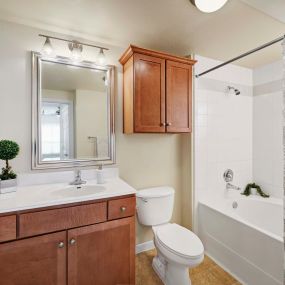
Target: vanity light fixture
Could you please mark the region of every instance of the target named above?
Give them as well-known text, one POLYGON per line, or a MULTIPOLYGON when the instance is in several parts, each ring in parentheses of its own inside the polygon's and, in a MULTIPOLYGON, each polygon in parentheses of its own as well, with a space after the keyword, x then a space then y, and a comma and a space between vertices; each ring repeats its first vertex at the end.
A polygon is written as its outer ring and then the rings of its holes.
POLYGON ((101 48, 100 47, 99 53, 98 53, 96 62, 100 65, 105 65, 106 63, 106 55, 105 57, 104 50, 101 48))
POLYGON ((103 76, 102 79, 104 81, 104 85, 107 86, 108 86, 108 80, 106 76, 103 76))
POLYGON ((77 41, 74 40, 74 41, 68 43, 68 47, 71 52, 71 56, 74 61, 76 62, 81 60, 83 48, 82 44, 81 44, 77 41))
POLYGON ((51 43, 51 39, 67 42, 68 43, 68 47, 71 52, 71 56, 74 61, 81 61, 82 56, 83 46, 87 46, 92 47, 99 49, 99 52, 97 56, 96 61, 97 64, 102 66, 106 64, 106 57, 104 51, 109 50, 109 49, 104 47, 80 42, 75 40, 70 40, 57 37, 50 36, 41 34, 39 34, 40 37, 44 37, 46 39, 41 53, 46 56, 51 56, 53 49, 51 43))
POLYGON ((53 48, 51 44, 50 38, 48 37, 47 36, 44 44, 45 45, 43 45, 41 53, 44 55, 48 56, 52 54, 53 50, 53 48))
POLYGON ((207 13, 211 13, 216 11, 222 8, 228 0, 190 0, 191 3, 201 11, 207 13))

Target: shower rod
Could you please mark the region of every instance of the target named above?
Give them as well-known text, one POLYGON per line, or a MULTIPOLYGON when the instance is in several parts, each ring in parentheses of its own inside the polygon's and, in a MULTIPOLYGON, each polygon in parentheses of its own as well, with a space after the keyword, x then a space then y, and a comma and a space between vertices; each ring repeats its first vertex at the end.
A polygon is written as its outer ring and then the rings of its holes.
POLYGON ((285 33, 284 35, 271 41, 260 46, 242 54, 227 61, 214 67, 207 70, 195 76, 197 78, 208 73, 213 71, 224 66, 242 58, 260 50, 270 46, 283 40, 284 38, 285 40, 285 33))

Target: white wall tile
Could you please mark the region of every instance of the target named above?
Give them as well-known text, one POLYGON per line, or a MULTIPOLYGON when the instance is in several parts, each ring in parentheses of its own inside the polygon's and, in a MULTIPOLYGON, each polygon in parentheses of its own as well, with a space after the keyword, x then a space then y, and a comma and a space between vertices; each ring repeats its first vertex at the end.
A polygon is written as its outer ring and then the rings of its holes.
MULTIPOLYGON (((282 171, 283 167, 282 142, 282 92, 277 92, 260 95, 263 87, 259 88, 259 96, 253 96, 253 84, 264 84, 282 77, 280 61, 266 66, 262 67, 253 71, 248 69, 230 65, 219 70, 208 74, 196 80, 195 89, 195 173, 195 189, 202 189, 214 196, 225 194, 225 183, 222 176, 224 171, 229 168, 234 171, 234 184, 244 188, 247 183, 254 182, 261 184, 264 190, 273 196, 281 197, 283 184, 282 171), (243 92, 238 96, 226 94, 225 89, 230 82, 243 92)), ((220 62, 199 56, 196 68, 196 74, 220 62)))
MULTIPOLYGON (((268 88, 264 88, 266 93, 254 96, 253 103, 253 178, 256 183, 260 184, 263 190, 276 197, 281 198, 283 194, 283 145, 282 140, 283 136, 282 131, 282 108, 283 104, 282 99, 282 90, 275 92, 268 93, 268 88)), ((262 67, 258 69, 254 70, 254 82, 256 85, 269 83, 281 77, 282 75, 282 62, 280 61, 262 67)))
MULTIPOLYGON (((253 99, 252 94, 252 72, 248 69, 232 66, 228 66, 223 70, 218 73, 212 73, 200 79, 196 80, 195 89, 195 101, 196 105, 195 112, 196 125, 195 130, 195 187, 196 191, 203 191, 214 197, 221 195, 225 195, 225 183, 223 179, 223 174, 226 169, 230 168, 234 170, 235 174, 233 183, 239 186, 243 187, 252 180, 252 103, 253 99), (226 88, 230 82, 244 92, 239 96, 226 93, 226 88)), ((211 64, 218 63, 201 57, 195 70, 197 71, 208 68, 211 64)))

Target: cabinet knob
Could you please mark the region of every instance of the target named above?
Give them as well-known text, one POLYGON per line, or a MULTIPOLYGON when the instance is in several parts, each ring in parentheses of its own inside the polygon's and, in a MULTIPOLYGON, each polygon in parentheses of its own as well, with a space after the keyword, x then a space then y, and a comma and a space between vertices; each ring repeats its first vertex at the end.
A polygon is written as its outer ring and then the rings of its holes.
POLYGON ((64 248, 64 242, 59 242, 58 244, 58 248, 64 248))
POLYGON ((164 122, 165 123, 161 123, 161 126, 166 126, 166 123, 164 122))
POLYGON ((73 238, 71 239, 70 239, 69 243, 70 245, 74 245, 76 242, 77 241, 73 238))
POLYGON ((121 212, 125 212, 126 211, 126 207, 123 206, 120 208, 121 212))
POLYGON ((169 122, 165 124, 167 125, 165 126, 171 126, 173 124, 169 122))

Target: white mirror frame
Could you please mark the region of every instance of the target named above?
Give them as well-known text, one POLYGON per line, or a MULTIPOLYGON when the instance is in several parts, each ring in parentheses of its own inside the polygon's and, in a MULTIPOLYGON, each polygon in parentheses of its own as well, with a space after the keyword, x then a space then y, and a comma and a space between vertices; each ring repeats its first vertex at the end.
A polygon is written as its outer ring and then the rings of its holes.
POLYGON ((97 66, 94 62, 84 61, 75 64, 70 58, 62 57, 47 58, 41 55, 40 53, 32 51, 32 169, 55 169, 60 168, 83 167, 94 166, 104 164, 115 164, 115 137, 114 114, 114 77, 115 67, 110 65, 104 66, 97 66), (62 64, 75 66, 85 68, 96 69, 102 71, 106 71, 108 83, 108 90, 107 88, 109 109, 108 116, 108 127, 109 131, 108 146, 110 156, 105 158, 91 159, 86 160, 84 159, 78 159, 54 161, 41 161, 40 150, 41 141, 40 130, 41 88, 41 65, 42 61, 45 61, 62 64))

